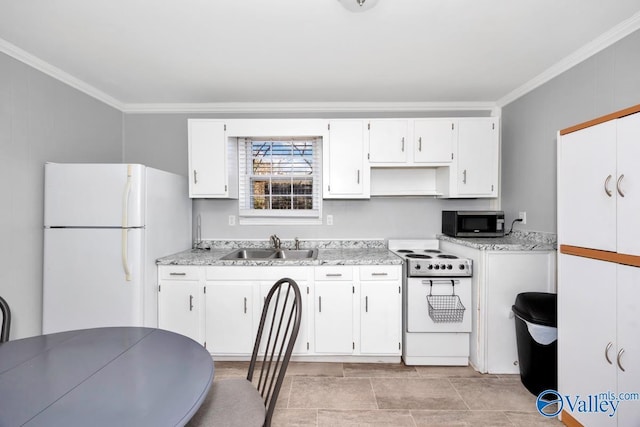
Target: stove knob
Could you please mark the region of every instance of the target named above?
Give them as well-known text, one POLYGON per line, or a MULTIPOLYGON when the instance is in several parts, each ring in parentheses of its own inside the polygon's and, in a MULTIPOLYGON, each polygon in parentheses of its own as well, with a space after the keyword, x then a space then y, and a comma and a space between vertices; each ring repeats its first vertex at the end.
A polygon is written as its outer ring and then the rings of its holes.
POLYGON ((465 266, 464 264, 460 264, 459 267, 460 270, 465 270, 465 266))
POLYGON ((415 266, 416 271, 417 270, 420 270, 421 268, 421 264, 420 266, 419 264, 415 266))
POLYGON ((448 270, 450 270, 454 267, 450 264, 448 264, 447 267, 448 270))
POLYGON ((443 270, 447 269, 445 268, 447 267, 443 264, 439 267, 443 270))
POLYGON ((437 263, 434 267, 437 271, 440 267, 437 263))
POLYGON ((429 270, 432 270, 433 269, 433 265, 431 264, 429 264, 428 267, 429 270))

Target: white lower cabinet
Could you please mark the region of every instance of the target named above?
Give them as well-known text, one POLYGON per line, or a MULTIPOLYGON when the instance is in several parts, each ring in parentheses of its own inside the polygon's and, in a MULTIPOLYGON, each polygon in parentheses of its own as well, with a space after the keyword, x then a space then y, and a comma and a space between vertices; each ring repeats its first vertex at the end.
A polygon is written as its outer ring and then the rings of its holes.
POLYGON ((375 356, 380 361, 401 357, 401 265, 342 266, 186 266, 159 266, 160 283, 159 308, 161 327, 190 336, 202 344, 219 360, 246 360, 252 353, 264 303, 271 286, 279 279, 289 277, 296 281, 300 289, 302 301, 302 321, 294 349, 295 356, 312 360, 362 356, 366 361, 375 356))
POLYGON ((594 398, 603 401, 603 393, 612 394, 616 397, 622 393, 623 400, 629 397, 624 393, 637 393, 640 382, 640 343, 638 339, 640 300, 640 268, 568 255, 560 255, 558 324, 559 392, 575 405, 573 409, 565 400, 564 411, 585 426, 625 426, 636 425, 640 419, 640 402, 613 399, 617 406, 614 416, 610 405, 590 405, 594 398))
POLYGON ((200 270, 196 267, 164 267, 159 269, 158 306, 158 327, 187 336, 204 345, 205 333, 204 285, 200 278, 200 270))
POLYGON ((352 354, 355 347, 353 336, 353 302, 355 287, 353 280, 353 267, 316 267, 315 272, 315 297, 314 302, 315 340, 315 353, 352 354))
POLYGON ((400 278, 401 270, 399 266, 369 266, 360 268, 360 354, 399 354, 401 350, 401 287, 400 278))
POLYGON ((206 336, 207 347, 212 353, 221 354, 247 354, 252 352, 255 337, 254 318, 254 301, 253 297, 255 284, 249 281, 230 281, 207 280, 206 289, 206 309, 207 313, 206 336))

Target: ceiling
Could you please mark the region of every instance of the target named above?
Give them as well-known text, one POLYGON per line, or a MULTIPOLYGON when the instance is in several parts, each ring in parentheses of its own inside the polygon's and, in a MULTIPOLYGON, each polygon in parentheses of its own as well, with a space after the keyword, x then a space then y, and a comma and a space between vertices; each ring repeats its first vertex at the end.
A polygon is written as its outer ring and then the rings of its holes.
POLYGON ((562 66, 582 59, 640 27, 640 0, 491 0, 380 0, 372 10, 359 13, 350 12, 336 0, 0 0, 0 50, 52 75, 123 110, 156 106, 215 105, 241 103, 372 103, 414 105, 503 105, 552 72, 561 72, 562 66))

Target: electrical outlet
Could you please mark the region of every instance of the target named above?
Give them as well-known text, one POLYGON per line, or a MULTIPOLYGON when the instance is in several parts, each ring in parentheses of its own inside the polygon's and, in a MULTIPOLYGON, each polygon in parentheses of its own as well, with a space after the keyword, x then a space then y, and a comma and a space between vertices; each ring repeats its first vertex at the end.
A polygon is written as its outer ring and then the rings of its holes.
POLYGON ((234 215, 229 215, 228 218, 228 225, 231 226, 235 226, 236 222, 236 216, 234 215))
POLYGON ((519 219, 523 220, 521 222, 522 224, 526 224, 527 221, 527 217, 526 212, 521 211, 520 213, 519 211, 519 219))
POLYGON ((326 224, 330 226, 333 225, 333 215, 327 215, 326 218, 326 224))

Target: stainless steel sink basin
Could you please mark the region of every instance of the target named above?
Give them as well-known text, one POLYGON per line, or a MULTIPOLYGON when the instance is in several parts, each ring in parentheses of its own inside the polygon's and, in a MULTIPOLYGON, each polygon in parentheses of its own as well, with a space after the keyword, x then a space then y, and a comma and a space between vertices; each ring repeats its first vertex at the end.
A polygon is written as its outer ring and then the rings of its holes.
POLYGON ((298 250, 294 249, 264 249, 242 248, 234 251, 222 257, 222 260, 290 260, 313 259, 317 259, 317 249, 302 249, 298 250))

